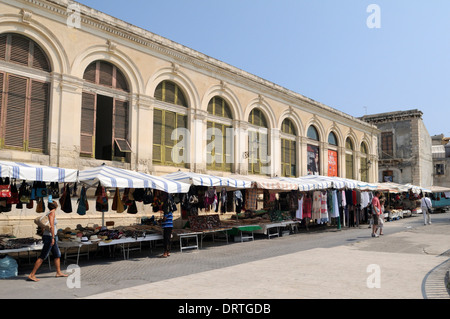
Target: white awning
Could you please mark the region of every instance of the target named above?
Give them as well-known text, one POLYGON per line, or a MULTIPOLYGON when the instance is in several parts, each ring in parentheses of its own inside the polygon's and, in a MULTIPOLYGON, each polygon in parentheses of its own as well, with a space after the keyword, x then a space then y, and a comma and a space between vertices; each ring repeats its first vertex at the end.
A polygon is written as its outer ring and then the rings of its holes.
POLYGON ((299 188, 297 184, 291 182, 278 179, 261 177, 252 175, 251 176, 237 175, 232 175, 231 178, 243 179, 252 182, 252 187, 256 187, 262 189, 278 191, 285 191, 298 190, 299 188))
POLYGON ((223 177, 211 175, 195 173, 191 172, 178 171, 178 172, 171 173, 163 176, 163 177, 173 181, 182 182, 190 184, 197 186, 218 187, 223 187, 240 189, 245 188, 251 188, 252 186, 251 181, 239 178, 227 177, 223 177))
POLYGON ((74 169, 70 169, 54 167, 23 163, 16 162, 0 161, 0 177, 7 177, 19 180, 29 181, 52 182, 76 182, 77 178, 78 170, 74 169))
POLYGON ((83 170, 79 172, 79 181, 93 187, 99 183, 104 187, 123 188, 148 188, 155 189, 169 193, 188 193, 190 185, 182 182, 178 182, 166 179, 167 178, 154 176, 147 174, 103 165, 98 167, 83 170))

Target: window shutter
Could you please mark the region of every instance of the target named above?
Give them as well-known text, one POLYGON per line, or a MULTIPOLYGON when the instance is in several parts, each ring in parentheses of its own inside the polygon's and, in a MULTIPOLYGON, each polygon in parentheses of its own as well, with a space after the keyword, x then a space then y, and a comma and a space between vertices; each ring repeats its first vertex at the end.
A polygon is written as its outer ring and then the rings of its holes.
POLYGON ((0 35, 0 60, 6 60, 6 47, 7 35, 3 34, 5 35, 0 35))
POLYGON ((165 82, 161 82, 157 87, 155 91, 155 96, 154 96, 156 100, 163 101, 163 83, 165 82))
POLYGON ((116 88, 127 92, 129 91, 128 87, 128 83, 125 77, 121 71, 116 68, 116 72, 115 81, 116 82, 115 86, 116 88))
POLYGON ((173 104, 175 104, 175 90, 176 88, 174 83, 167 81, 165 83, 165 97, 163 97, 165 102, 173 104))
POLYGON ((4 73, 0 73, 0 148, 2 144, 1 141, 1 140, 3 128, 3 121, 2 110, 4 109, 3 104, 4 81, 4 77, 5 77, 4 73))
POLYGON ((17 35, 13 35, 11 38, 11 52, 10 61, 13 62, 23 65, 28 66, 29 60, 30 44, 30 40, 22 36, 17 35))
POLYGON ((113 75, 113 65, 109 63, 101 62, 100 63, 100 77, 99 84, 104 85, 110 87, 112 87, 113 75))
POLYGON ((128 112, 128 102, 125 101, 115 100, 114 117, 114 139, 116 144, 121 152, 131 152, 131 148, 128 139, 128 127, 129 123, 128 112))
POLYGON ((33 68, 34 68, 45 71, 50 72, 50 68, 49 63, 46 56, 42 50, 38 45, 34 44, 33 49, 33 68))
POLYGON ((24 148, 25 134, 25 128, 26 110, 28 79, 10 75, 8 76, 7 107, 6 112, 5 131, 4 142, 5 146, 17 147, 22 149, 24 148))
POLYGON ((29 129, 28 148, 38 150, 44 152, 46 149, 48 126, 48 107, 49 85, 50 84, 36 81, 31 81, 31 93, 30 112, 29 129))
POLYGON ((83 92, 82 99, 81 125, 80 148, 81 146, 80 153, 94 157, 94 141, 95 133, 96 111, 96 95, 94 94, 83 92))
POLYGON ((94 62, 87 67, 84 73, 83 79, 89 82, 94 83, 96 82, 96 76, 97 64, 98 63, 94 62))
POLYGON ((162 115, 163 117, 163 113, 162 111, 158 109, 154 109, 153 135, 153 160, 156 162, 161 163, 162 161, 162 134, 163 120, 162 115))

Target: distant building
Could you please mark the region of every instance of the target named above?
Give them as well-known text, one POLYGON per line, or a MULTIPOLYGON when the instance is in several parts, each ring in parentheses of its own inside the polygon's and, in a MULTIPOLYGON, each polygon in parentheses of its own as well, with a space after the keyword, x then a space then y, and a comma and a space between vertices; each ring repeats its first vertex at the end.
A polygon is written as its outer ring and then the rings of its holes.
POLYGON ((450 138, 442 135, 436 135, 432 137, 432 145, 433 167, 433 178, 434 186, 450 187, 450 138))
POLYGON ((429 187, 433 185, 433 177, 434 173, 431 138, 422 119, 423 113, 415 108, 414 110, 403 111, 366 115, 360 119, 376 126, 380 132, 378 138, 379 142, 378 147, 379 160, 378 164, 379 182, 386 182, 390 181, 403 184, 409 183, 424 187, 429 187))

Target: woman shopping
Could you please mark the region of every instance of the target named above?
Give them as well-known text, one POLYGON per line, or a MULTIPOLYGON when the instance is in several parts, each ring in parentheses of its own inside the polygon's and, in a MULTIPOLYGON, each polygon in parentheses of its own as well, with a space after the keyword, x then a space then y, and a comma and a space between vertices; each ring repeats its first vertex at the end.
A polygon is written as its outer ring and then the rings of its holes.
POLYGON ((34 267, 32 271, 28 276, 27 280, 37 282, 41 279, 36 279, 36 273, 44 261, 48 256, 51 250, 54 259, 54 263, 56 268, 56 278, 69 276, 61 272, 60 263, 61 253, 59 248, 57 244, 57 233, 56 226, 57 222, 56 215, 56 210, 58 206, 56 202, 48 203, 48 208, 50 211, 48 215, 50 226, 50 230, 45 230, 43 234, 42 238, 44 245, 40 255, 35 263, 34 267))

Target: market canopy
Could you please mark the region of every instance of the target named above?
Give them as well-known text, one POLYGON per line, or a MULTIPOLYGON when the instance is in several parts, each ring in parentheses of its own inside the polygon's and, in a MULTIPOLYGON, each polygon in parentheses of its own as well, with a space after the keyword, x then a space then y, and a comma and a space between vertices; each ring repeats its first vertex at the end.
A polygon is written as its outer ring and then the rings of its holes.
POLYGON ((223 177, 203 174, 191 172, 178 171, 163 176, 163 177, 173 181, 182 182, 190 184, 197 186, 218 187, 243 188, 251 188, 252 186, 251 181, 239 178, 223 177))
POLYGON ((277 180, 293 183, 297 185, 299 190, 302 191, 322 190, 327 189, 332 187, 332 186, 331 182, 327 181, 321 181, 314 179, 293 178, 291 177, 276 177, 273 179, 279 179, 277 180))
POLYGON ((418 194, 421 192, 426 192, 430 193, 431 191, 430 189, 410 184, 400 184, 392 182, 385 182, 381 183, 377 183, 377 190, 382 191, 384 191, 392 193, 400 193, 412 191, 414 193, 418 194))
POLYGON ((256 187, 261 189, 272 190, 284 191, 299 190, 298 184, 288 181, 281 180, 277 179, 254 176, 231 175, 230 178, 242 179, 248 181, 252 183, 252 187, 256 187))
POLYGON ((18 180, 30 181, 49 182, 76 182, 77 178, 78 170, 74 169, 70 169, 46 166, 16 162, 0 161, 0 173, 2 178, 7 177, 18 180))
POLYGON ((188 193, 190 185, 185 183, 169 180, 163 177, 158 177, 143 173, 103 165, 98 167, 83 170, 79 172, 78 180, 81 182, 91 186, 97 185, 99 182, 103 187, 120 188, 149 188, 171 193, 188 193))

